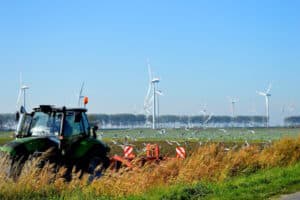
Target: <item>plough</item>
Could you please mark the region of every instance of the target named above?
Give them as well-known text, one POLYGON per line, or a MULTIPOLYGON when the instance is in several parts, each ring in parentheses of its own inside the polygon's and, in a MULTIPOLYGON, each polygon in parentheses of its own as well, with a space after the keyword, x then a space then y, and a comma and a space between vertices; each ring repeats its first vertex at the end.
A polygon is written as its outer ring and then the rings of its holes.
POLYGON ((154 163, 158 164, 162 161, 172 159, 185 159, 186 157, 186 152, 184 147, 180 147, 180 146, 176 147, 176 157, 174 158, 160 156, 160 149, 158 144, 152 144, 148 143, 146 147, 145 155, 137 157, 134 153, 134 149, 133 146, 125 146, 123 149, 123 156, 115 155, 110 159, 111 161, 110 170, 117 172, 120 168, 124 168, 133 169, 136 167, 141 167, 145 165, 147 163, 154 163))

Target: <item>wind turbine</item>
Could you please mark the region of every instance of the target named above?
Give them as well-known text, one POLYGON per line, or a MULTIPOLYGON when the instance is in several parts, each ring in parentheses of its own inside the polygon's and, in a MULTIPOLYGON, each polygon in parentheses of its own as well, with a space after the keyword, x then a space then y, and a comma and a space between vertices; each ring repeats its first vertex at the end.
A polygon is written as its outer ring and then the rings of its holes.
POLYGON ((156 129, 156 122, 157 104, 157 90, 158 92, 157 86, 160 81, 160 79, 154 77, 153 79, 151 67, 149 61, 147 61, 148 70, 149 76, 149 84, 148 89, 144 102, 144 109, 147 115, 150 115, 151 113, 151 108, 152 110, 152 128, 155 129, 156 129))
POLYGON ((271 85, 270 83, 268 89, 264 92, 257 92, 258 94, 265 97, 266 107, 266 121, 267 119, 266 123, 266 126, 269 127, 269 98, 271 97, 271 93, 270 92, 272 87, 272 83, 271 85))
POLYGON ((232 117, 233 119, 235 116, 235 106, 237 102, 238 104, 239 100, 236 98, 229 98, 231 97, 228 98, 231 105, 232 117))
POLYGON ((205 104, 201 105, 200 115, 201 114, 205 116, 207 115, 207 104, 205 104))
POLYGON ((81 86, 80 93, 79 91, 78 98, 78 107, 81 107, 82 103, 82 99, 85 97, 82 95, 84 87, 84 81, 81 86))
POLYGON ((25 110, 26 108, 26 90, 30 88, 29 87, 23 84, 22 79, 22 75, 20 72, 20 85, 19 92, 17 100, 17 102, 16 106, 18 107, 20 103, 21 99, 22 95, 23 97, 23 106, 25 110))

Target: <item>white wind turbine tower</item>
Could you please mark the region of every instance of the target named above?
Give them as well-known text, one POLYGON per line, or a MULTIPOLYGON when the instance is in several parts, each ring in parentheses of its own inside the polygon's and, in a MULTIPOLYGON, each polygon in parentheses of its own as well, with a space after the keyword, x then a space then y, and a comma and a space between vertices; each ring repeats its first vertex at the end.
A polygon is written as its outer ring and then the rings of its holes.
POLYGON ((271 97, 271 93, 270 92, 272 87, 272 83, 271 85, 270 83, 268 89, 264 92, 257 92, 258 94, 265 97, 266 107, 266 121, 267 119, 266 124, 266 126, 269 127, 269 118, 270 120, 269 113, 269 98, 271 97))
POLYGON ((152 79, 153 93, 153 105, 152 110, 153 108, 152 119, 153 123, 152 124, 152 129, 156 129, 156 119, 157 115, 156 117, 157 111, 157 86, 160 81, 160 79, 158 78, 154 78, 152 79))
POLYGON ((26 111, 26 90, 30 88, 29 87, 23 84, 22 79, 22 75, 20 72, 20 85, 19 92, 17 100, 17 110, 20 103, 22 95, 23 97, 23 106, 26 111))
POLYGON ((156 122, 157 104, 157 95, 158 91, 157 86, 160 81, 160 79, 158 78, 153 78, 152 75, 151 67, 148 60, 147 65, 148 65, 149 81, 149 85, 147 94, 144 101, 144 109, 147 115, 150 115, 152 109, 152 128, 155 129, 156 129, 156 122))
POLYGON ((163 96, 164 95, 162 91, 161 90, 157 90, 156 92, 157 98, 157 123, 160 124, 160 105, 159 96, 163 96))
POLYGON ((233 119, 235 116, 235 107, 237 102, 238 104, 239 100, 236 98, 229 98, 231 97, 228 98, 231 105, 232 117, 233 119))

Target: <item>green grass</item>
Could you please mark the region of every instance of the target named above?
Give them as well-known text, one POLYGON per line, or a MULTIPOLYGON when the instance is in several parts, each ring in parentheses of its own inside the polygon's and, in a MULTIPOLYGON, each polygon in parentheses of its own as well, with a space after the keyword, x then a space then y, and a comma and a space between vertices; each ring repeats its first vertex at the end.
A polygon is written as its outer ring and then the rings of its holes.
POLYGON ((12 136, 14 134, 11 132, 0 132, 0 145, 2 145, 14 139, 13 138, 12 136))
POLYGON ((220 183, 203 182, 199 182, 193 185, 189 185, 179 184, 174 186, 163 188, 156 188, 142 195, 129 197, 128 199, 163 199, 167 200, 186 199, 222 199, 226 200, 235 199, 268 199, 272 197, 284 194, 292 193, 300 190, 300 162, 296 165, 284 168, 276 168, 260 171, 257 173, 247 176, 242 176, 230 179, 220 183))

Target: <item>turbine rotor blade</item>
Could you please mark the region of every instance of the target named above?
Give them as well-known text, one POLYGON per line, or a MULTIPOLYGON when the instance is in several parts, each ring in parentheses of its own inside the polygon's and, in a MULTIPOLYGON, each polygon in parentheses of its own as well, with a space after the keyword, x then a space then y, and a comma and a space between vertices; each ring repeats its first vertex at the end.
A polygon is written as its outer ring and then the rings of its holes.
POLYGON ((84 82, 83 82, 81 87, 79 95, 80 95, 81 98, 82 94, 84 86, 84 82))
POLYGON ((164 95, 162 91, 161 90, 157 90, 156 93, 157 94, 161 96, 163 96, 164 95))
POLYGON ((271 91, 272 85, 271 83, 270 83, 266 92, 267 93, 269 93, 271 91))
POLYGON ((21 88, 23 84, 22 81, 22 73, 20 71, 19 78, 20 88, 21 88))
POLYGON ((257 91, 257 95, 258 94, 262 96, 266 96, 267 94, 266 93, 257 91))
POLYGON ((149 59, 147 59, 147 65, 148 69, 149 81, 150 83, 152 80, 152 71, 149 59))
POLYGON ((81 102, 80 103, 81 100, 84 87, 84 81, 81 86, 80 91, 78 97, 78 108, 80 106, 81 102))
POLYGON ((20 88, 19 93, 17 99, 16 107, 18 107, 19 103, 20 103, 22 90, 20 88))

